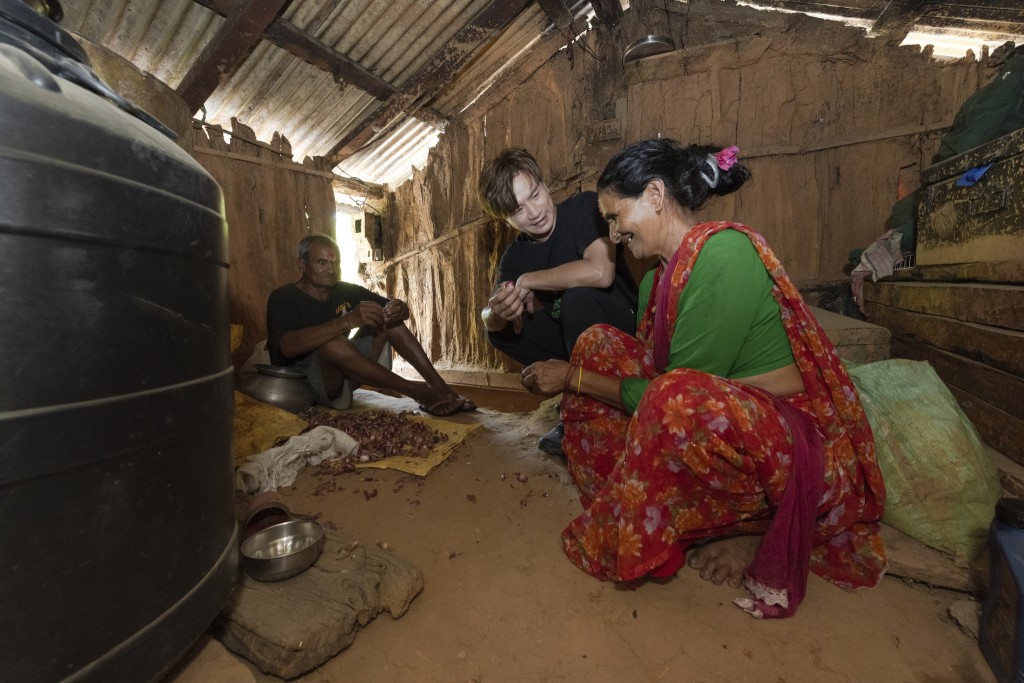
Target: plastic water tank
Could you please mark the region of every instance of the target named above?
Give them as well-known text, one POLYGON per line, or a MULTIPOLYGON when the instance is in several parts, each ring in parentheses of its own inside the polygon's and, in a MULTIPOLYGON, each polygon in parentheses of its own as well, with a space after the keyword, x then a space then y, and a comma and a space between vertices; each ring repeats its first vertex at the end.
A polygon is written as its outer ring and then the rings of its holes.
POLYGON ((233 513, 231 439, 233 400, 227 285, 227 237, 220 186, 148 116, 127 103, 91 73, 83 50, 60 27, 17 0, 0 0, 0 632, 0 680, 146 681, 160 677, 205 630, 226 602, 237 572, 237 527, 233 513))

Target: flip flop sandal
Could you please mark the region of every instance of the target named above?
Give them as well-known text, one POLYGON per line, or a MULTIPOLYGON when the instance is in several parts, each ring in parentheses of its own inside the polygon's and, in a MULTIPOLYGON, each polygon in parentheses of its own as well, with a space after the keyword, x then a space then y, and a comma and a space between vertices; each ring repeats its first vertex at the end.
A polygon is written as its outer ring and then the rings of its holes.
POLYGON ((434 416, 450 416, 464 409, 462 401, 457 397, 448 397, 437 402, 429 406, 422 404, 417 405, 423 411, 434 416))

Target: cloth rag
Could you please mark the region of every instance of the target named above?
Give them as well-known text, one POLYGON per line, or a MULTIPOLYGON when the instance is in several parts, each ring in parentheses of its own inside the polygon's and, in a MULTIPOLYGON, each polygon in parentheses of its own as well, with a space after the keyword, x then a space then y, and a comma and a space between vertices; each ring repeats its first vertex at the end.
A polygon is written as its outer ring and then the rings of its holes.
POLYGON ((360 446, 350 435, 336 428, 320 425, 305 433, 290 437, 285 443, 254 455, 236 469, 235 481, 237 490, 252 494, 256 494, 274 490, 293 484, 299 471, 307 465, 317 465, 326 459, 354 455, 360 446))

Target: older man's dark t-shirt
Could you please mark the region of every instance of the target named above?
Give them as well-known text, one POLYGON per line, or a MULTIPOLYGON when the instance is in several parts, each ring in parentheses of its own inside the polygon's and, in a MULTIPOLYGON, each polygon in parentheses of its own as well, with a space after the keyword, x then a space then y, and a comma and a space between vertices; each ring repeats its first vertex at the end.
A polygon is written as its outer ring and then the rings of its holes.
POLYGON ((319 301, 307 295, 294 284, 286 284, 273 291, 267 301, 267 325, 268 335, 267 346, 271 361, 274 365, 289 366, 294 364, 307 356, 309 352, 293 357, 284 356, 280 351, 279 346, 281 337, 288 332, 322 324, 344 314, 361 301, 372 301, 385 305, 387 299, 359 285, 340 281, 331 291, 329 297, 323 301, 319 301))

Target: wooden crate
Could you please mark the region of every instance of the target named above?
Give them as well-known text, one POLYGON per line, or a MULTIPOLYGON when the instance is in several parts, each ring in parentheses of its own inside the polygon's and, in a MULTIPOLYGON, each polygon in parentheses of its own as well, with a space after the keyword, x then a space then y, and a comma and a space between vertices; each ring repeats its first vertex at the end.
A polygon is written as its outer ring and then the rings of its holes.
POLYGON ((927 168, 922 173, 923 190, 918 212, 916 263, 920 266, 995 261, 1024 258, 1024 128, 927 168), (989 163, 993 164, 975 184, 968 187, 959 187, 956 182, 968 171, 989 163))

